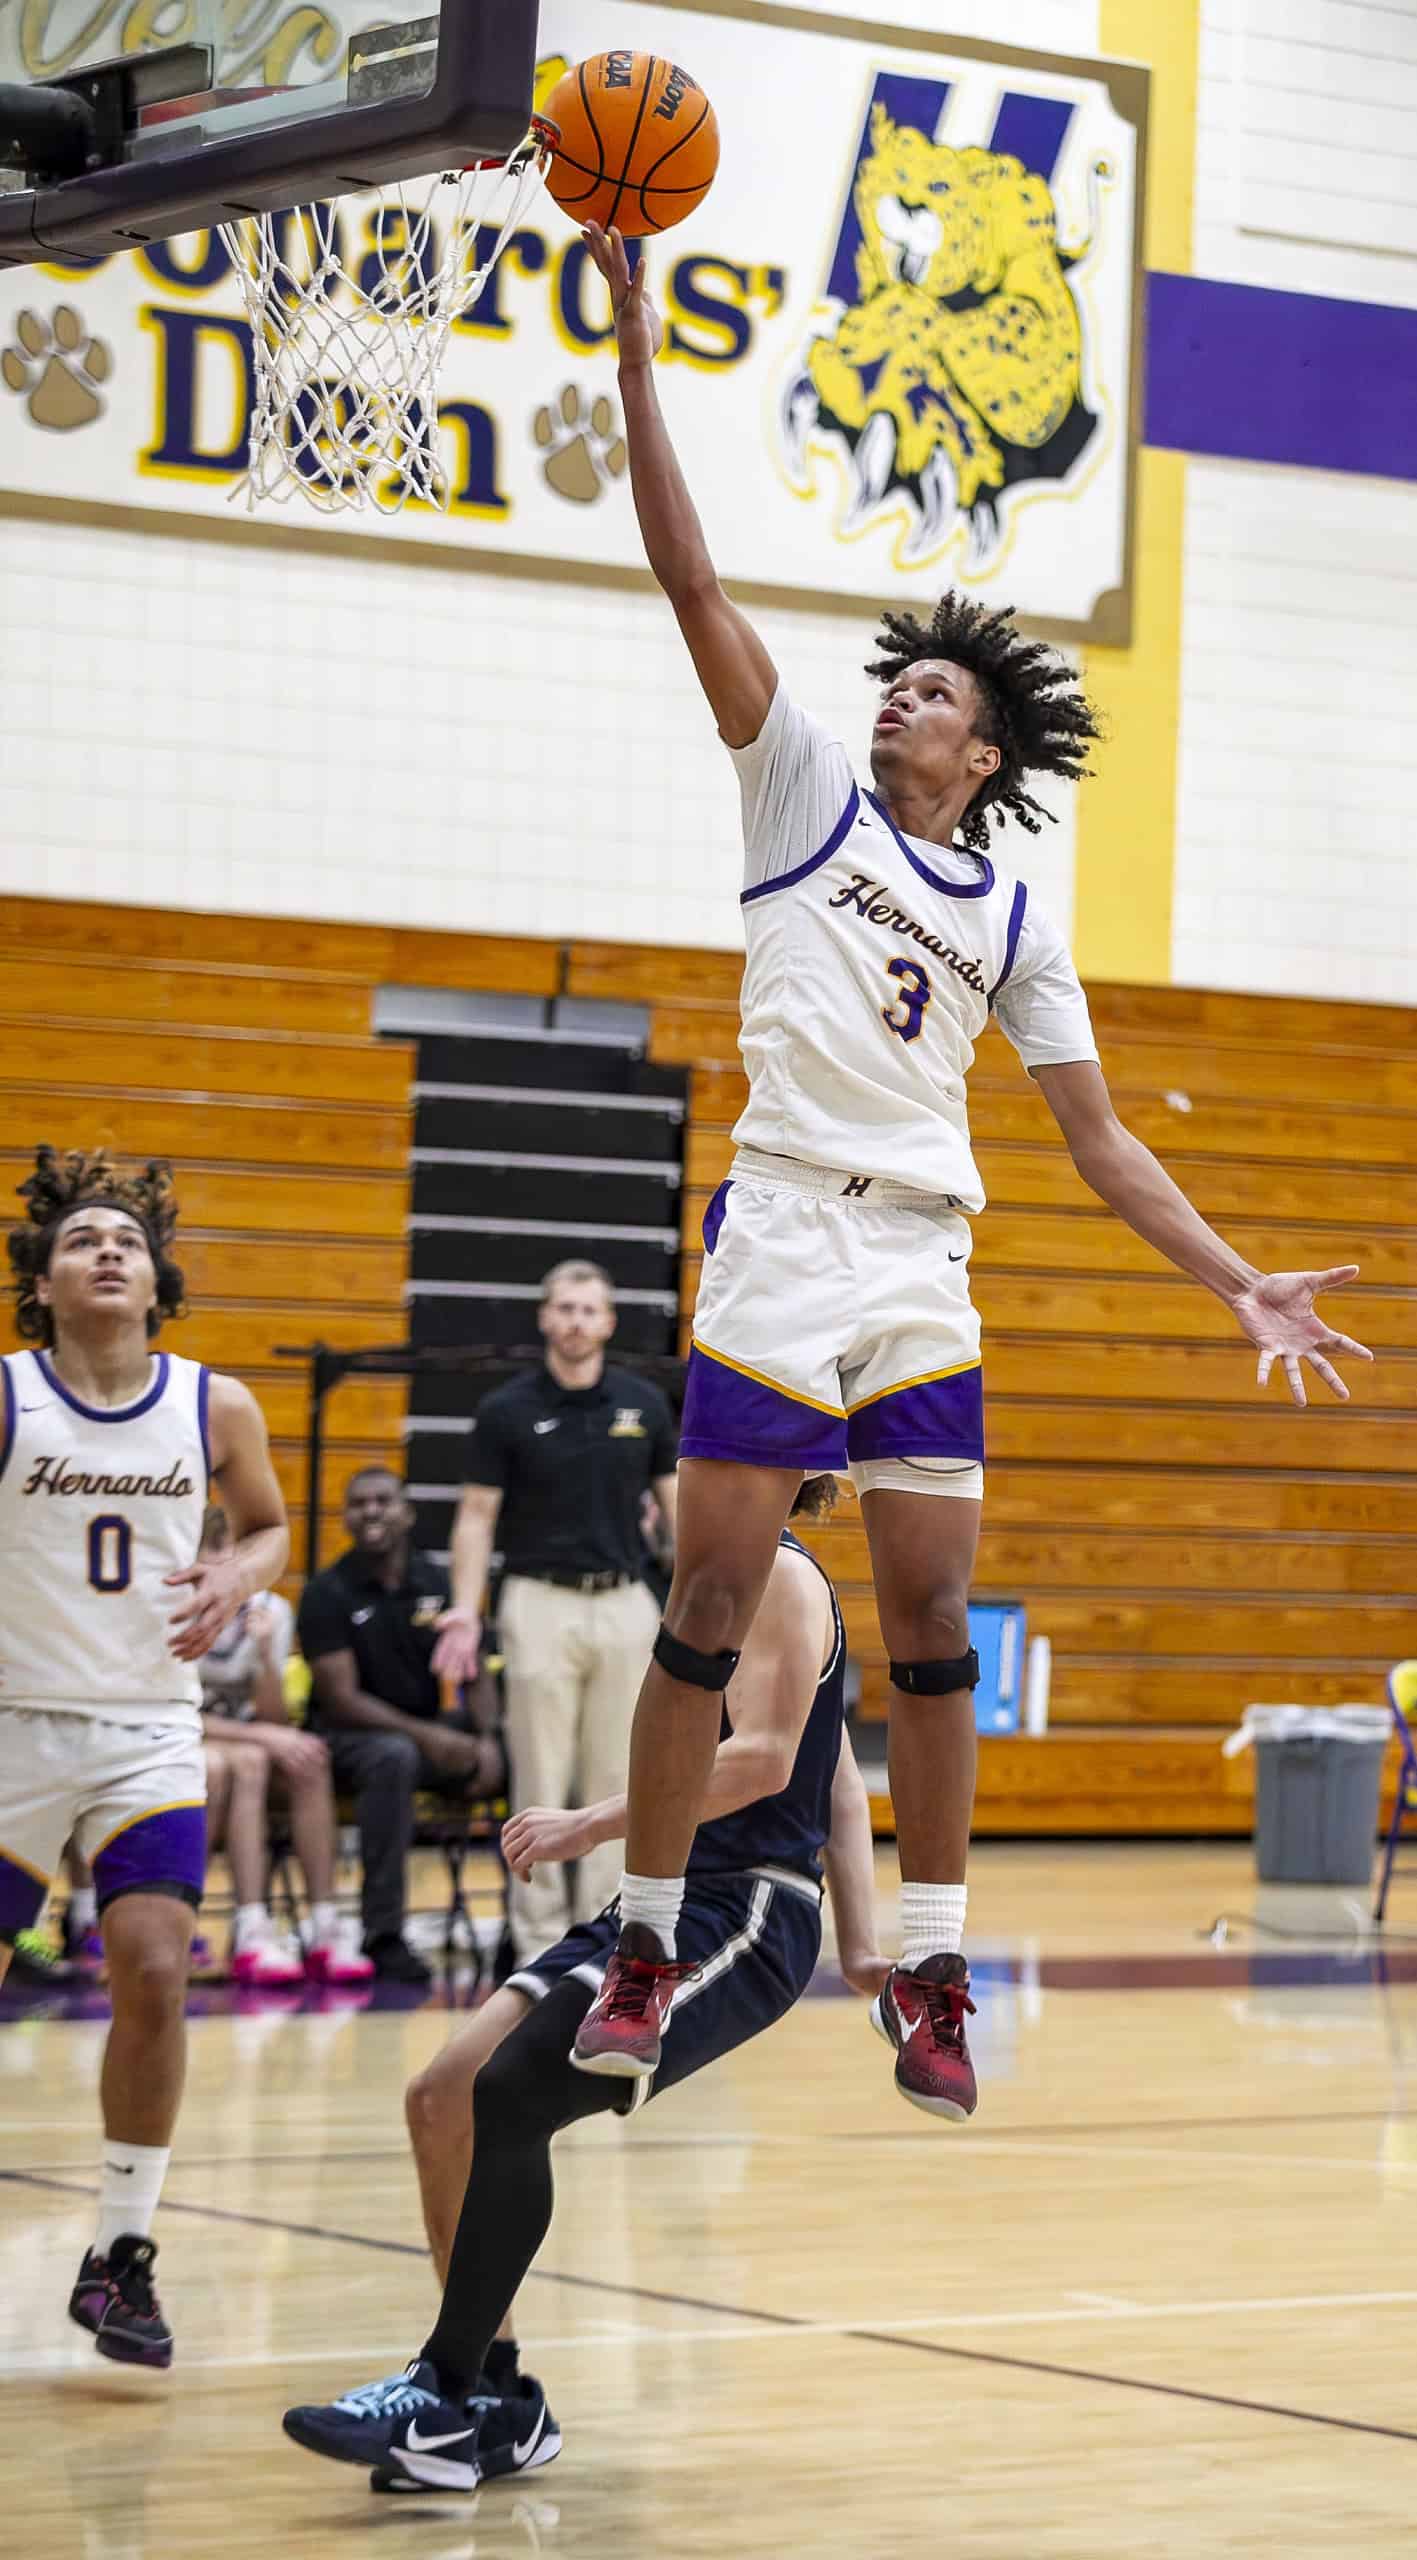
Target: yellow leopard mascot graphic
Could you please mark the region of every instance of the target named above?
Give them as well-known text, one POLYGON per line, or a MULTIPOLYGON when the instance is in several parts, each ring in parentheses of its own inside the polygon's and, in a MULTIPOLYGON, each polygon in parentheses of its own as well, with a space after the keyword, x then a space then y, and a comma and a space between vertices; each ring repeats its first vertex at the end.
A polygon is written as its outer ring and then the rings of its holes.
MULTIPOLYGON (((1082 398, 1082 318, 1067 276, 1093 243, 1061 250, 1051 188, 1015 157, 937 143, 876 106, 853 194, 863 237, 857 257, 857 302, 824 322, 788 387, 781 416, 788 457, 798 485, 809 483, 808 446, 835 430, 850 456, 852 485, 839 530, 854 533, 889 497, 905 495, 915 518, 902 557, 921 562, 938 552, 961 512, 969 520, 976 563, 985 564, 1002 540, 999 498, 1021 480, 1062 479, 1091 441, 1099 423, 1082 398)), ((1097 163, 1093 184, 1109 173, 1097 163)))

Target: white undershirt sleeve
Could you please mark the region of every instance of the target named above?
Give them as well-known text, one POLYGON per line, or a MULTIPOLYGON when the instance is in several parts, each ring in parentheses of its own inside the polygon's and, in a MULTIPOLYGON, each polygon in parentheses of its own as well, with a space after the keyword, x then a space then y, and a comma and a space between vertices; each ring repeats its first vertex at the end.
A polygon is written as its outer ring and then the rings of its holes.
POLYGON ((758 737, 744 748, 729 749, 740 783, 745 854, 745 890, 789 873, 822 849, 840 820, 854 789, 851 761, 844 746, 809 715, 793 704, 781 683, 758 737))

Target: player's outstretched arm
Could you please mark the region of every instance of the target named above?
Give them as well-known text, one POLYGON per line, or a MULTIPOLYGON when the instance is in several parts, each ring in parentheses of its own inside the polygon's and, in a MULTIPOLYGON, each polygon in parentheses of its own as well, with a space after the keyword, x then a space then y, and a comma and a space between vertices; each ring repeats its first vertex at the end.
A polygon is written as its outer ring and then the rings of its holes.
POLYGON ((1361 1343, 1328 1327, 1313 1309, 1318 1293, 1346 1285, 1359 1275, 1352 1263, 1314 1271, 1262 1274, 1229 1247, 1204 1220, 1146 1146, 1118 1121, 1101 1070, 1093 1060, 1033 1069, 1083 1179, 1124 1221, 1176 1266, 1221 1297, 1259 1353, 1258 1384, 1266 1385, 1275 1362, 1280 1360, 1295 1404, 1307 1403, 1302 1364, 1306 1361, 1335 1396, 1347 1401, 1349 1391, 1331 1362, 1336 1354, 1367 1361, 1374 1355, 1361 1343))
POLYGON ((171 1649, 178 1659, 195 1661, 205 1653, 247 1600, 276 1583, 288 1564, 290 1543, 284 1501, 271 1461, 265 1419, 255 1399, 240 1381, 213 1373, 209 1383, 208 1420, 213 1475, 232 1529, 232 1547, 165 1578, 170 1587, 188 1587, 188 1597, 172 1621, 171 1649))
POLYGON ((882 1989, 891 1967, 879 1950, 873 1838, 868 1794, 848 1736, 844 1732, 831 1795, 830 1832, 825 1851, 825 1869, 842 1974, 852 1989, 871 1999, 882 1989))
POLYGON ((643 254, 632 277, 621 234, 588 224, 582 235, 611 292, 619 351, 619 375, 635 505, 649 563, 674 610, 723 739, 731 747, 747 746, 759 736, 778 686, 777 670, 756 631, 722 589, 661 411, 652 366, 663 341, 663 325, 647 290, 647 269, 643 254))

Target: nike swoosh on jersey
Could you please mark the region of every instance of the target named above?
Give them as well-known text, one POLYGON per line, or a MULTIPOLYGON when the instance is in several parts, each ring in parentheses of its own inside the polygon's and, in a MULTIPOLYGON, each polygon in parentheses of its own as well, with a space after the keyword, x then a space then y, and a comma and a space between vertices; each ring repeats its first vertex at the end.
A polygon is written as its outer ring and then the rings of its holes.
POLYGON ((355 1626, 361 1626, 373 1617, 375 1613, 373 1606, 351 1613, 351 1624, 355 1626))
POLYGON ((539 1436, 556 1430, 559 1426, 558 1418, 536 1421, 533 1426, 534 1432, 539 1436))
POLYGON ((411 2424, 405 2441, 407 2450, 416 2453, 435 2453, 476 2438, 477 2426, 461 2429, 448 2435, 424 2437, 420 2434, 416 2418, 411 2424))

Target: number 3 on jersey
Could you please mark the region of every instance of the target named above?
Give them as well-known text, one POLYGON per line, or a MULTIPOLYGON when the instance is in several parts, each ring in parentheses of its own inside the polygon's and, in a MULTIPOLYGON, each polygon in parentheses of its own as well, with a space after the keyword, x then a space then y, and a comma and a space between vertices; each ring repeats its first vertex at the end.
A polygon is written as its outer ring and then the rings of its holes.
POLYGON ((932 999, 933 991, 927 974, 917 963, 897 956, 887 964, 887 975, 898 983, 898 993, 892 1005, 882 1008, 882 1017, 888 1029, 907 1043, 914 1041, 922 1030, 925 1011, 932 999))

